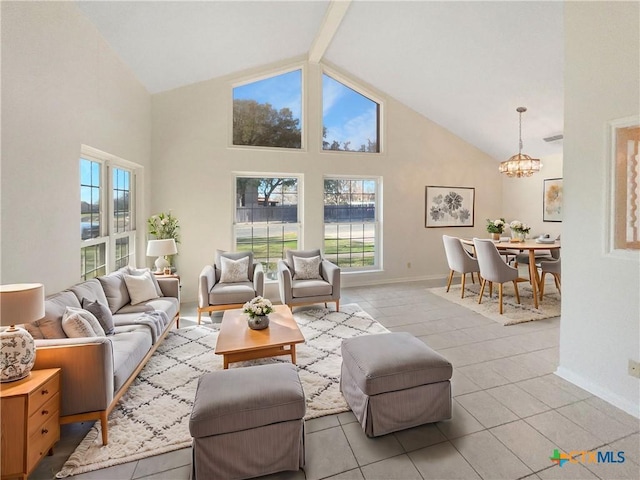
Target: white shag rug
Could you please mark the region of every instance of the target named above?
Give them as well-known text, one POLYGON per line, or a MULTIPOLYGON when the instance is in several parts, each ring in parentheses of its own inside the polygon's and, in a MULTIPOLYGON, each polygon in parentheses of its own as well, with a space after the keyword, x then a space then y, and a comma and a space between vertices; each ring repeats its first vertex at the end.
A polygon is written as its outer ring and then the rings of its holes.
MULTIPOLYGON (((56 477, 61 478, 124 463, 191 446, 191 439, 188 426, 198 378, 209 372, 222 369, 222 356, 214 354, 219 325, 205 325, 172 330, 127 391, 109 417, 109 444, 102 446, 100 423, 96 423, 69 458, 56 477)), ((307 404, 306 419, 348 411, 348 406, 339 389, 341 362, 340 346, 343 339, 367 334, 388 332, 386 328, 374 320, 356 304, 342 305, 340 313, 317 307, 296 309, 293 314, 307 342, 296 346, 297 365, 307 404)), ((290 356, 272 358, 231 364, 230 368, 281 361, 290 362, 290 356)))
POLYGON ((498 287, 494 284, 493 296, 489 299, 489 286, 485 287, 482 303, 478 304, 480 284, 468 281, 465 285, 465 297, 461 298, 461 284, 452 285, 447 294, 446 287, 430 288, 429 292, 474 311, 505 326, 560 316, 561 312, 561 300, 551 276, 547 277, 551 277, 551 281, 545 283, 545 291, 543 301, 539 303, 539 309, 534 307, 531 285, 527 282, 519 282, 518 287, 521 303, 516 303, 514 287, 511 282, 504 284, 503 299, 503 314, 499 315, 498 287))

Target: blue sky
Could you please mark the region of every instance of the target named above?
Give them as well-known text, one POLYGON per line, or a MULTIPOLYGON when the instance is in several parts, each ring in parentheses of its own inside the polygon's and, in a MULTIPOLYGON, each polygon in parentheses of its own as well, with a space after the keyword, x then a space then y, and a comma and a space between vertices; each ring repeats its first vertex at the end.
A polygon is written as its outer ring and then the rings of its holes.
MULTIPOLYGON (((350 148, 357 149, 369 139, 373 141, 376 137, 377 104, 327 75, 323 75, 323 122, 327 130, 327 136, 325 140, 329 142, 336 140, 342 144, 346 141, 351 141, 350 148)), ((300 119, 302 100, 301 96, 302 86, 302 74, 300 69, 241 86, 233 88, 233 99, 252 99, 262 103, 269 103, 278 110, 287 107, 293 112, 294 117, 300 119)))

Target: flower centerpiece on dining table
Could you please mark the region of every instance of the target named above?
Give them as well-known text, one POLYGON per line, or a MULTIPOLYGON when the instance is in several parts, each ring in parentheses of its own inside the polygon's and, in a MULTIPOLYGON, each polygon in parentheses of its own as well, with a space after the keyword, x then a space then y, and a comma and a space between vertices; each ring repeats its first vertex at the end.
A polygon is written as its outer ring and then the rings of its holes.
POLYGON ((531 227, 524 223, 517 220, 513 220, 515 221, 510 222, 509 226, 511 231, 512 242, 524 242, 529 234, 531 227))
POLYGON ((487 219, 487 232, 491 234, 493 240, 499 240, 500 236, 503 232, 506 225, 506 222, 504 218, 500 218, 495 220, 487 219))
POLYGON ((243 305, 243 313, 248 314, 248 327, 254 330, 260 330, 269 327, 269 319, 268 314, 273 313, 273 306, 270 300, 261 296, 257 296, 243 305))

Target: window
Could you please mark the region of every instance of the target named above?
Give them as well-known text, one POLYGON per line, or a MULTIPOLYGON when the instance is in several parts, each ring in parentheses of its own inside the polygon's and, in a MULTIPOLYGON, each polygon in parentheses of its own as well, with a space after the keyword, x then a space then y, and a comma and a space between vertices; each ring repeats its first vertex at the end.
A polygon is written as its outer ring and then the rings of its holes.
POLYGON ((374 101, 326 74, 323 75, 323 150, 346 151, 352 151, 370 153, 379 153, 380 149, 379 135, 380 131, 380 104, 374 101))
POLYGON ((233 88, 233 145, 291 148, 301 149, 302 145, 301 119, 302 115, 302 71, 299 69, 233 88))
POLYGON ((324 181, 324 257, 345 269, 361 270, 371 268, 379 268, 379 180, 374 178, 364 178, 360 179, 333 177, 327 177, 324 181))
POLYGON ((235 237, 235 251, 252 251, 255 259, 263 264, 266 278, 272 280, 277 279, 277 260, 284 258, 285 249, 297 249, 300 229, 298 206, 299 194, 298 190, 299 184, 298 177, 280 177, 236 176, 235 237))
POLYGON ((135 241, 135 232, 134 171, 128 162, 84 146, 80 161, 80 174, 81 196, 80 201, 81 279, 87 279, 100 276, 129 264, 133 257, 135 241))

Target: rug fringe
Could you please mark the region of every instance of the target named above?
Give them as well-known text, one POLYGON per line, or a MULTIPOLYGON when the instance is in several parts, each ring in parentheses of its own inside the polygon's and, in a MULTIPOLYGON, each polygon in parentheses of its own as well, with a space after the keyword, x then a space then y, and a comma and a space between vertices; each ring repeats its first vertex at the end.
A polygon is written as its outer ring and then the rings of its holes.
POLYGON ((99 433, 98 430, 100 428, 94 425, 68 459, 65 463, 60 471, 56 474, 56 478, 65 478, 78 472, 76 471, 81 464, 81 461, 85 456, 91 445, 96 439, 99 433))

